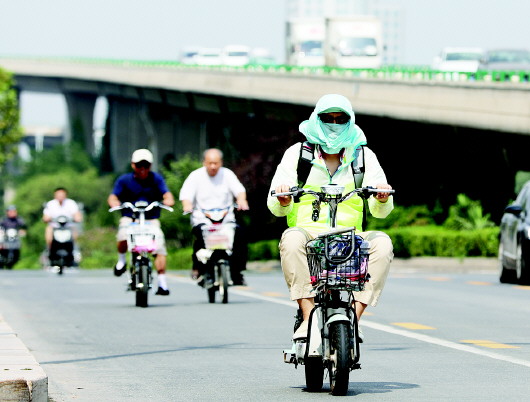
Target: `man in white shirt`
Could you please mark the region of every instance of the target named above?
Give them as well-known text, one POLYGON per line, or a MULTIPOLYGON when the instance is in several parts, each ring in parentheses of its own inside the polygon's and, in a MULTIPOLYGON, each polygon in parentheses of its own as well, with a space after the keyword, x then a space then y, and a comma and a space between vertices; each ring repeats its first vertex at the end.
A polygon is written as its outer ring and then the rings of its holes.
MULTIPOLYGON (((204 215, 203 210, 228 207, 235 201, 238 210, 249 210, 245 189, 237 177, 230 169, 223 167, 223 155, 220 150, 212 148, 205 151, 203 155, 203 167, 192 172, 185 181, 181 189, 179 198, 182 203, 183 213, 191 213, 192 232, 195 236, 194 249, 192 257, 193 263, 192 277, 197 278, 204 272, 206 266, 197 259, 196 252, 205 247, 201 227, 206 224, 211 224, 210 220, 204 215)), ((241 228, 237 225, 234 239, 233 252, 231 260, 231 276, 235 285, 245 285, 244 279, 241 273, 246 267, 247 255, 247 246, 241 234, 241 228)), ((224 222, 235 222, 234 211, 230 211, 224 222)))
MULTIPOLYGON (((45 238, 48 250, 50 248, 53 238, 53 228, 59 225, 53 221, 60 216, 65 216, 73 222, 78 223, 82 221, 82 215, 77 203, 74 200, 67 198, 67 189, 60 187, 54 190, 54 199, 46 203, 43 213, 43 221, 47 223, 45 231, 45 238)), ((77 236, 77 231, 74 230, 74 240, 77 236)))

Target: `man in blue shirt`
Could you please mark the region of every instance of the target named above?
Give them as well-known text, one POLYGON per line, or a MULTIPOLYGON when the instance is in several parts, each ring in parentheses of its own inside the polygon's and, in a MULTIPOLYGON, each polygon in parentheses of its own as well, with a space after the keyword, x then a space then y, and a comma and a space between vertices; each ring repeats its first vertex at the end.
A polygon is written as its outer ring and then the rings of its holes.
MULTIPOLYGON (((145 201, 150 202, 159 201, 170 207, 174 205, 174 197, 168 189, 164 179, 161 175, 150 170, 153 160, 153 154, 148 149, 138 149, 132 154, 131 165, 133 172, 121 175, 116 181, 112 192, 108 198, 108 203, 111 208, 118 206, 125 202, 145 201)), ((170 295, 165 274, 167 254, 163 232, 161 231, 159 217, 161 212, 157 207, 146 213, 146 218, 152 226, 156 227, 157 232, 157 247, 155 261, 155 267, 158 273, 158 286, 157 295, 170 295)), ((126 230, 132 221, 132 210, 123 209, 117 236, 118 246, 118 261, 114 268, 114 275, 121 276, 126 270, 127 234, 126 230)))

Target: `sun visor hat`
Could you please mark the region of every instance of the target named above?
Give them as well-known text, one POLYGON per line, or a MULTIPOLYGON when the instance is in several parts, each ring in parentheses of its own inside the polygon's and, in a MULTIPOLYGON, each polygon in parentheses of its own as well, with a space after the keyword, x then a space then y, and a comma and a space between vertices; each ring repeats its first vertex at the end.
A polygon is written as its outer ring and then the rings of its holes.
POLYGON ((141 161, 146 161, 152 164, 153 162, 153 156, 151 152, 149 150, 145 149, 139 149, 135 151, 134 151, 132 155, 131 162, 133 163, 137 163, 141 161))

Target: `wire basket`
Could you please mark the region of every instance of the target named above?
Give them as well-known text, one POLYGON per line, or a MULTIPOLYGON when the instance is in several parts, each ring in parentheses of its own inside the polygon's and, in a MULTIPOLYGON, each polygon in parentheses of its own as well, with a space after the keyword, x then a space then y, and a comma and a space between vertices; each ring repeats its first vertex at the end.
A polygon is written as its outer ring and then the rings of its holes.
POLYGON ((147 225, 145 226, 141 226, 136 224, 132 224, 127 227, 127 243, 129 251, 138 252, 146 252, 151 253, 155 251, 157 247, 156 231, 151 227, 147 225))
POLYGON ((360 291, 364 290, 364 285, 369 279, 368 269, 369 249, 369 243, 365 241, 361 236, 354 235, 353 231, 345 233, 325 235, 309 241, 306 245, 307 256, 311 280, 313 286, 319 286, 324 285, 329 288, 354 291, 360 291))
POLYGON ((232 250, 234 238, 235 228, 235 224, 229 223, 222 223, 224 224, 206 225, 202 226, 202 233, 206 248, 212 250, 232 250))

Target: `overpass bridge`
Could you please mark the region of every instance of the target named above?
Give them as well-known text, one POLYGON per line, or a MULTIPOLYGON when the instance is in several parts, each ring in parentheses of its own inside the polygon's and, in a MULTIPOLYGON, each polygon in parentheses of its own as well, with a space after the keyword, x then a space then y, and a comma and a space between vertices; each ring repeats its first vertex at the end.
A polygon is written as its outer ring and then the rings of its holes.
POLYGON ((390 183, 412 192, 402 194, 404 200, 415 202, 410 174, 427 186, 426 191, 433 197, 454 196, 455 191, 482 198, 485 184, 500 183, 511 196, 515 170, 530 170, 530 159, 524 154, 530 143, 530 85, 527 72, 493 74, 484 72, 474 75, 406 68, 366 71, 318 68, 295 68, 287 66, 210 67, 186 66, 173 62, 99 60, 0 58, 0 67, 13 72, 19 91, 55 92, 65 94, 72 133, 85 139, 86 148, 93 152, 92 122, 96 97, 105 96, 110 104, 105 143, 109 162, 115 171, 127 167, 130 153, 138 147, 150 147, 159 161, 187 153, 198 154, 209 145, 223 148, 232 165, 251 182, 258 183, 265 177, 270 180, 271 170, 287 146, 301 138, 297 131, 298 123, 308 117, 317 99, 325 93, 340 93, 350 98, 357 115, 357 121, 367 134, 370 146, 376 150, 384 166, 399 166, 394 171, 386 168, 390 183))

